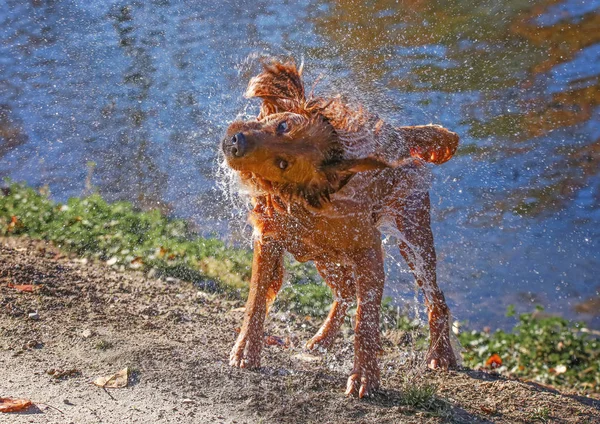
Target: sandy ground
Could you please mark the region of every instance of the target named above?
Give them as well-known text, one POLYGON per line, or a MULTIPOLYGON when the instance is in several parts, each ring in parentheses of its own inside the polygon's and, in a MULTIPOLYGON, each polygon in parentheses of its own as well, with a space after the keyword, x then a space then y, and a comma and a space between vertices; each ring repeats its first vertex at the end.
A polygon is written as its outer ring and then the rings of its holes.
POLYGON ((373 398, 361 401, 343 396, 343 388, 352 360, 352 336, 347 329, 331 352, 319 356, 306 354, 301 347, 320 323, 279 313, 267 319, 267 333, 292 340, 297 347, 265 346, 261 369, 255 372, 228 367, 227 358, 242 317, 241 303, 200 291, 190 283, 148 278, 140 272, 119 273, 100 263, 87 261, 65 255, 50 245, 25 239, 0 239, 0 397, 26 397, 36 405, 22 413, 0 414, 0 423, 342 423, 401 423, 486 422, 509 423, 531 422, 600 423, 600 401, 558 391, 529 382, 510 380, 480 371, 426 372, 420 364, 420 354, 394 342, 402 338, 395 334, 385 334, 386 351, 382 358, 382 391, 373 398), (125 367, 131 370, 128 388, 103 389, 90 384, 95 378, 113 373, 125 367), (409 402, 411 388, 432 385, 437 385, 437 395, 419 404, 409 402), (36 284, 42 287, 34 293, 20 293, 8 284, 36 284), (28 317, 31 312, 38 312, 38 320, 28 317))

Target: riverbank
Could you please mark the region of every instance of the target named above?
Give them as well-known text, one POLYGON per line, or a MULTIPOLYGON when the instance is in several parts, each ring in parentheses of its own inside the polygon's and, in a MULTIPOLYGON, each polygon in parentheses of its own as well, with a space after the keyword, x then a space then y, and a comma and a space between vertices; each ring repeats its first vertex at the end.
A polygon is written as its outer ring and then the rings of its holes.
POLYGON ((365 423, 518 422, 556 422, 575 423, 593 422, 600 418, 600 401, 526 381, 506 378, 496 373, 466 369, 446 373, 426 371, 421 361, 422 353, 407 346, 406 333, 386 330, 384 337, 385 352, 382 357, 382 392, 372 399, 361 401, 345 398, 342 390, 352 359, 351 335, 347 330, 329 354, 309 356, 301 347, 321 321, 287 312, 277 312, 268 319, 266 332, 274 337, 264 350, 262 367, 258 372, 229 368, 227 358, 243 313, 241 301, 199 290, 194 284, 165 278, 150 278, 138 271, 119 272, 102 261, 82 258, 62 251, 46 242, 13 237, 0 239, 0 361, 3 376, 0 395, 32 399, 35 406, 24 412, 0 415, 0 422, 23 423, 159 422, 164 423, 199 422, 250 423, 259 422, 341 422, 360 421, 365 423), (126 367, 130 370, 128 387, 120 389, 102 389, 90 383, 98 377, 112 374, 126 367), (20 291, 10 286, 33 284, 33 291, 20 291))

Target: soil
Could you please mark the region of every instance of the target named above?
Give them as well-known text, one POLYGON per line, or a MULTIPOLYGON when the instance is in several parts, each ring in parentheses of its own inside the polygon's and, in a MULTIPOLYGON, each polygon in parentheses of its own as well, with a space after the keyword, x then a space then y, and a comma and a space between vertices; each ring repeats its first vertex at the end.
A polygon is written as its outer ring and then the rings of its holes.
POLYGON ((243 303, 201 291, 189 282, 151 278, 139 271, 119 272, 100 262, 73 257, 44 242, 9 237, 0 241, 0 397, 29 398, 35 405, 24 412, 0 414, 0 423, 277 423, 404 423, 481 422, 510 423, 531 422, 600 423, 600 401, 529 382, 509 379, 490 373, 465 369, 448 372, 427 372, 422 363, 422 352, 409 350, 399 341, 407 338, 394 333, 384 334, 385 352, 382 356, 382 391, 372 398, 360 400, 343 396, 343 387, 352 362, 352 336, 347 328, 330 352, 319 355, 308 354, 302 347, 320 323, 307 318, 280 313, 268 317, 266 333, 283 339, 291 346, 266 345, 263 351, 262 368, 256 371, 241 370, 228 366, 228 356, 243 315, 243 303), (128 387, 119 389, 100 388, 90 383, 98 377, 110 375, 126 367, 130 370, 128 387), (34 284, 40 287, 31 293, 17 291, 11 284, 34 284), (433 396, 422 395, 429 389, 436 392, 433 396))

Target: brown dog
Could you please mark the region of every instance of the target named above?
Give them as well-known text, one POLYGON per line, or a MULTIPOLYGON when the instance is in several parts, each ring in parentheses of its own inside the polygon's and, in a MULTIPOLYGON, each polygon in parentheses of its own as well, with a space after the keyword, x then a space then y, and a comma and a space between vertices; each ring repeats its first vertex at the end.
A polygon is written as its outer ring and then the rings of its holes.
POLYGON ((438 126, 393 127, 361 108, 353 109, 338 98, 328 99, 317 97, 306 98, 300 70, 293 64, 273 62, 265 65, 263 72, 250 81, 246 96, 262 98, 261 110, 256 120, 231 123, 221 145, 228 165, 238 172, 243 182, 251 189, 253 209, 249 217, 255 231, 253 269, 243 325, 230 357, 231 366, 254 368, 260 365, 264 319, 282 284, 284 251, 289 251, 299 262, 313 260, 319 272, 334 293, 335 300, 327 318, 318 332, 307 344, 307 349, 330 347, 344 319, 348 306, 357 297, 354 367, 348 381, 346 394, 368 395, 378 388, 380 376, 377 355, 380 349, 379 316, 385 276, 380 228, 384 225, 397 227, 400 250, 423 291, 428 310, 431 341, 427 356, 428 367, 446 369, 457 364, 449 339, 449 311, 442 292, 436 284, 436 259, 430 223, 429 178, 424 162, 443 163, 454 154, 458 145, 458 135, 438 126))

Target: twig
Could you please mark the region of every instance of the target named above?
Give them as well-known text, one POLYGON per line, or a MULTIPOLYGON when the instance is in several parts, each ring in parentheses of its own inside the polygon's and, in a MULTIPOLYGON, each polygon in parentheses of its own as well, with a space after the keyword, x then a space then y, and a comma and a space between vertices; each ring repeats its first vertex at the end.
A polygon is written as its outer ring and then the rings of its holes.
POLYGON ((46 403, 38 402, 33 402, 33 404, 38 405, 43 405, 45 406, 56 410, 62 414, 65 415, 65 413, 61 410, 58 408, 53 406, 46 403))
POLYGON ((116 398, 113 397, 106 388, 107 387, 102 387, 102 388, 107 395, 114 401, 116 402, 117 401, 116 398))

